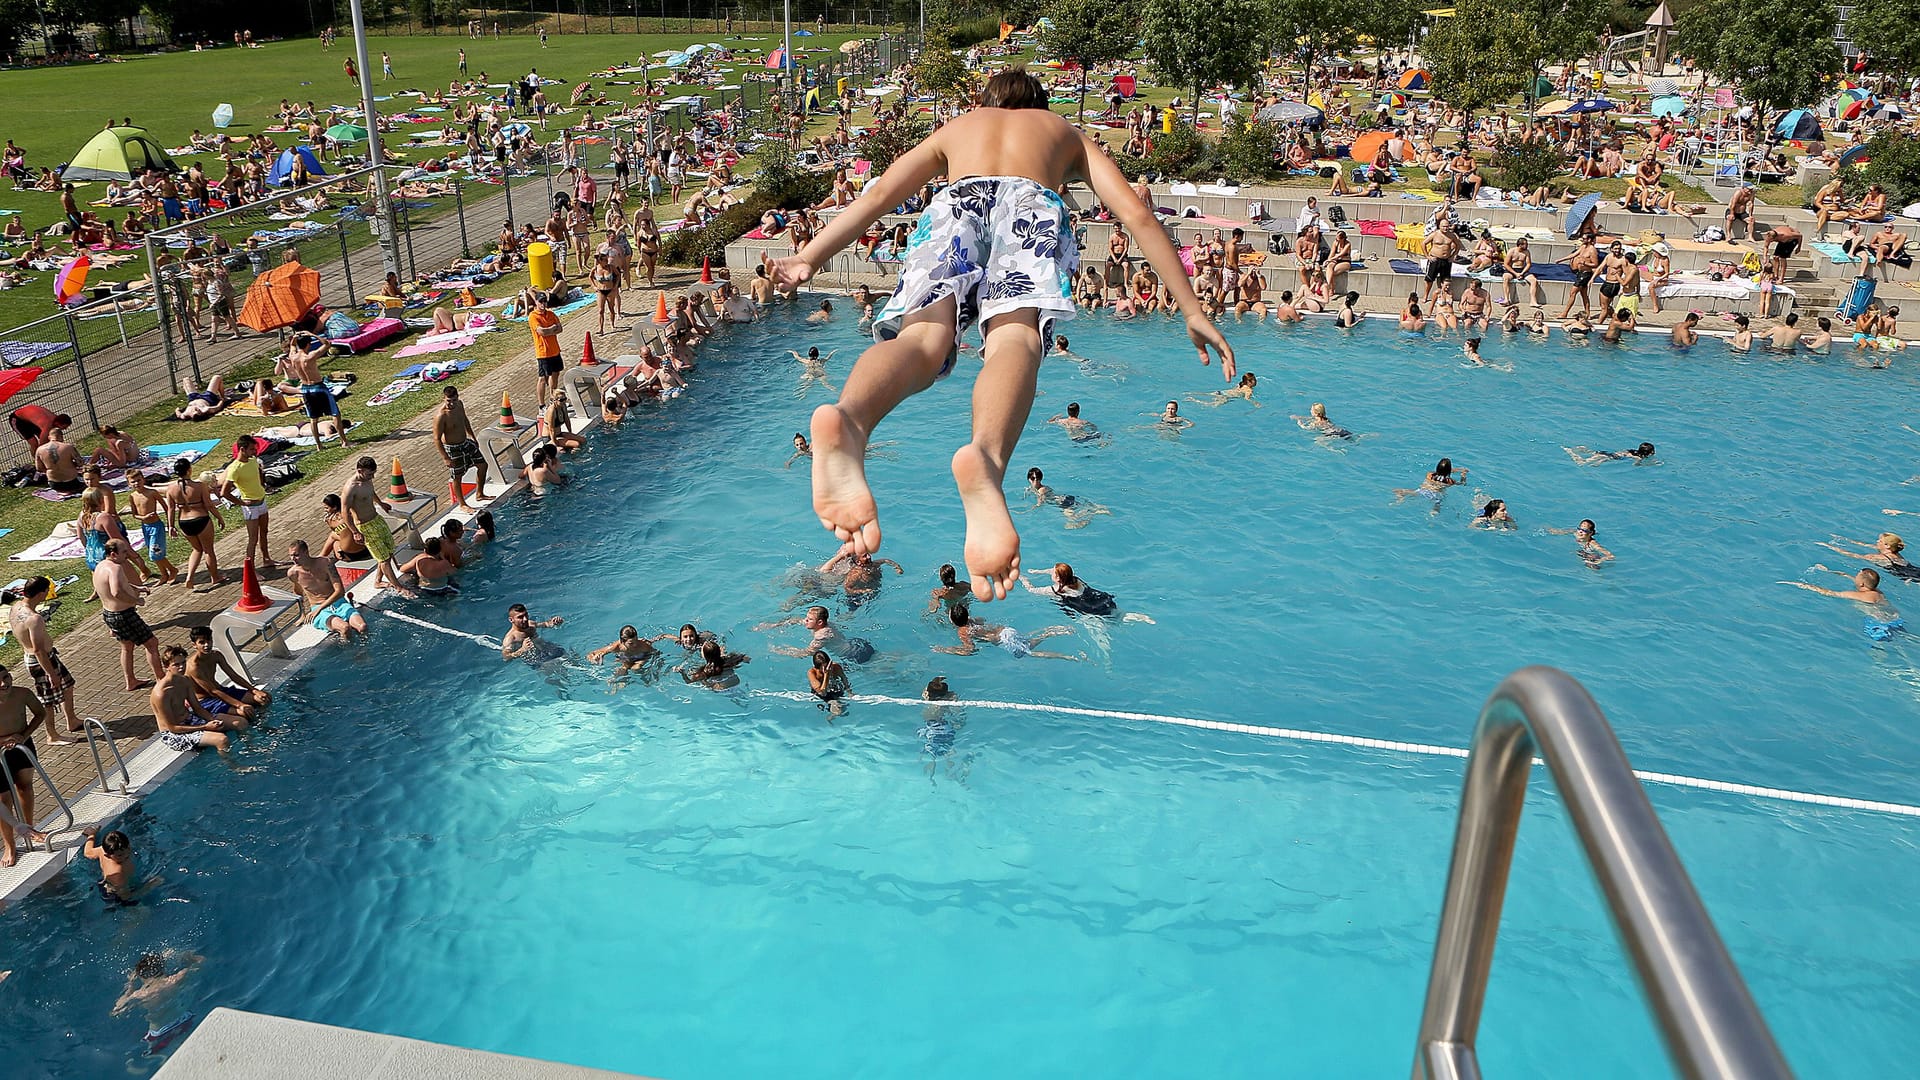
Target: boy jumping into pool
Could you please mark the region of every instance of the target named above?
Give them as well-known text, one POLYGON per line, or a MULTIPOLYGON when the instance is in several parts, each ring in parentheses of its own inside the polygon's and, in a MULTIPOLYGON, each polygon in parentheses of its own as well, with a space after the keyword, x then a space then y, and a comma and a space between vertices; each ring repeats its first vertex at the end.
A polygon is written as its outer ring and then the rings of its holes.
POLYGON ((977 108, 943 126, 902 157, 796 255, 773 262, 775 282, 789 293, 808 281, 820 265, 938 175, 954 178, 922 215, 904 260, 898 289, 873 322, 875 339, 848 376, 837 404, 821 406, 812 416, 813 506, 823 525, 859 553, 875 552, 882 542, 875 503, 864 474, 864 449, 875 425, 900 403, 952 371, 961 337, 976 321, 984 325, 984 366, 973 388, 973 439, 955 453, 951 465, 967 517, 966 560, 977 600, 999 599, 1020 579, 1019 541, 1002 492, 1003 477, 1033 401, 1039 361, 1055 321, 1072 317, 1071 283, 1079 255, 1059 191, 1069 180, 1084 180, 1133 236, 1186 315, 1188 335, 1207 364, 1209 346, 1219 353, 1227 380, 1236 374, 1233 351, 1199 306, 1175 250, 1156 218, 1100 148, 1047 107, 1047 92, 1036 78, 1019 69, 990 78, 977 108))

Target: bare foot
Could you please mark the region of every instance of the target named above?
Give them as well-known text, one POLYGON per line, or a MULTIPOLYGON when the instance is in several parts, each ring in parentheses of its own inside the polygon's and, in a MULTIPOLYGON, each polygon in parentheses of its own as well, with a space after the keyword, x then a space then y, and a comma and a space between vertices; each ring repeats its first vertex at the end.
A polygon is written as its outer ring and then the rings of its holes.
POLYGON ((142 690, 148 689, 155 685, 153 680, 140 680, 126 687, 127 692, 136 692, 142 690))
POLYGON ((12 844, 6 844, 0 851, 0 868, 11 868, 17 863, 17 852, 12 844))
POLYGON ((1007 591, 1020 580, 1019 539, 1007 508, 1002 487, 1003 477, 994 470, 984 451, 971 443, 957 450, 952 460, 952 471, 966 512, 967 532, 964 553, 976 600, 984 602, 1005 598, 1007 591))
POLYGON ((814 508, 823 526, 830 530, 843 542, 851 543, 858 554, 876 552, 881 544, 881 531, 877 522, 877 509, 865 477, 864 462, 867 437, 837 405, 822 405, 814 412, 811 423, 813 450, 811 466, 814 508))

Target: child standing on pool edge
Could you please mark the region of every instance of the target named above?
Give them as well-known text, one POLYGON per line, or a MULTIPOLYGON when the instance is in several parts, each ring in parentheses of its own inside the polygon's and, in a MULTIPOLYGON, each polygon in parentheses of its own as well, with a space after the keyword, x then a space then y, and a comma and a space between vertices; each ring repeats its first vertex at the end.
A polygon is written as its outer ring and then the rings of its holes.
POLYGON ((1132 235, 1176 298, 1203 364, 1216 349, 1228 381, 1236 374, 1232 350, 1201 309, 1174 249, 1154 215, 1098 146, 1050 110, 1040 81, 1017 68, 990 78, 977 108, 944 125, 900 159, 801 251, 772 265, 777 286, 789 292, 806 283, 820 265, 937 175, 956 177, 923 212, 904 261, 898 290, 874 320, 875 344, 864 352, 847 379, 837 404, 821 406, 812 417, 814 508, 823 525, 858 552, 874 552, 882 542, 875 503, 864 474, 864 449, 875 425, 904 400, 952 371, 961 335, 977 321, 984 325, 984 366, 973 388, 973 439, 954 454, 952 468, 967 517, 965 556, 977 600, 1001 599, 1019 578, 1019 541, 1001 489, 1008 463, 1032 404, 1041 355, 1055 320, 1072 318, 1071 281, 1079 256, 1059 189, 1069 180, 1083 179, 1132 235))

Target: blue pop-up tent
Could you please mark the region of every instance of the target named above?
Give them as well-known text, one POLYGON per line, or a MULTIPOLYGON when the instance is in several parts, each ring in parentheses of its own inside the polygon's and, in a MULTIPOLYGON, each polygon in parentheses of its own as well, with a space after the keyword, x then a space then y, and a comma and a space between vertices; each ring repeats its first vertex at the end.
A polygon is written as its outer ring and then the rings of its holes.
POLYGON ((292 172, 296 153, 304 164, 309 175, 326 175, 326 171, 306 146, 296 146, 283 150, 269 172, 268 179, 269 184, 277 186, 283 184, 292 172))

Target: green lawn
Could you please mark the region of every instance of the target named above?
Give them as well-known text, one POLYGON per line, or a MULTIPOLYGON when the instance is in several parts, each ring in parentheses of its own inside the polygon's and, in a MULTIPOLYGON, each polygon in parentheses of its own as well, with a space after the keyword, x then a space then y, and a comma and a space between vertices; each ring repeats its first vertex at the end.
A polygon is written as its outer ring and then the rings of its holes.
MULTIPOLYGON (((212 133, 211 112, 217 104, 230 103, 236 112, 229 134, 251 134, 268 124, 281 99, 358 106, 358 86, 347 79, 341 64, 352 52, 347 42, 326 51, 314 40, 295 40, 248 50, 225 47, 203 53, 183 52, 129 57, 122 63, 0 71, 0 101, 7 103, 0 133, 26 149, 31 168, 62 164, 107 122, 129 117, 167 147, 185 145, 194 128, 212 133)), ((405 89, 442 89, 457 76, 457 51, 467 49, 470 76, 499 84, 534 69, 570 84, 585 81, 590 72, 702 41, 719 41, 719 33, 552 35, 546 48, 531 34, 476 40, 454 35, 367 38, 377 95, 405 89), (390 53, 397 78, 390 83, 379 80, 379 53, 390 53)), ((51 274, 42 273, 28 287, 0 292, 0 330, 54 313, 51 274)), ((36 231, 60 219, 57 194, 9 190, 0 184, 0 209, 20 209, 27 228, 36 231)), ((815 63, 837 54, 839 43, 876 34, 877 30, 795 39, 798 58, 815 63)), ((146 274, 142 259, 91 276, 93 282, 135 279, 146 274)), ((778 41, 778 34, 736 34, 737 43, 765 49, 778 41)), ((100 197, 106 185, 95 183, 76 187, 81 203, 100 197)), ((418 101, 402 97, 382 107, 403 108, 418 101)), ((736 77, 761 70, 750 63, 735 68, 736 77)), ((204 167, 215 172, 211 155, 201 158, 204 167)), ((413 158, 446 151, 439 149, 414 153, 413 158)), ((616 87, 611 96, 625 95, 629 88, 616 87)))

